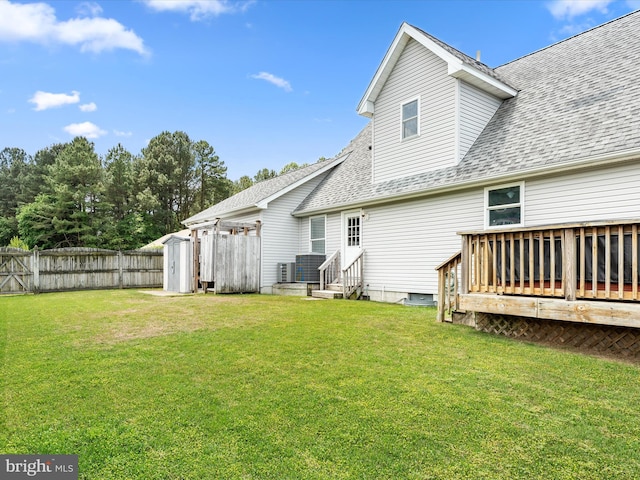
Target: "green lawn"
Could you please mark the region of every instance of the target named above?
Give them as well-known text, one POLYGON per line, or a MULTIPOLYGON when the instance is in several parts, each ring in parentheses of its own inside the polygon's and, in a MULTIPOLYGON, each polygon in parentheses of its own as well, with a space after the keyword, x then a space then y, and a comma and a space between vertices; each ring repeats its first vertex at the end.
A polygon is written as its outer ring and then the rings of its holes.
POLYGON ((532 345, 483 334, 466 327, 435 323, 435 310, 365 302, 313 301, 299 298, 249 295, 156 297, 132 291, 103 291, 0 297, 0 346, 2 350, 0 453, 43 454, 79 454, 80 478, 91 479, 348 479, 615 479, 640 478, 640 367, 532 345))

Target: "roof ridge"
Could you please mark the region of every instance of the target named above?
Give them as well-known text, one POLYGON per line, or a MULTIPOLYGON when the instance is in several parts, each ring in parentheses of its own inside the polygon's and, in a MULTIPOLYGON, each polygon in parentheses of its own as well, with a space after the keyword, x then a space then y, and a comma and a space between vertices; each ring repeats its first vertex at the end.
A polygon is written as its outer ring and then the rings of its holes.
POLYGON ((638 9, 620 16, 610 20, 604 23, 594 26, 582 32, 576 34, 547 46, 541 48, 532 52, 528 53, 510 61, 495 67, 495 71, 496 70, 528 57, 559 45, 596 30, 623 19, 624 18, 637 14, 640 14, 640 9, 638 9))

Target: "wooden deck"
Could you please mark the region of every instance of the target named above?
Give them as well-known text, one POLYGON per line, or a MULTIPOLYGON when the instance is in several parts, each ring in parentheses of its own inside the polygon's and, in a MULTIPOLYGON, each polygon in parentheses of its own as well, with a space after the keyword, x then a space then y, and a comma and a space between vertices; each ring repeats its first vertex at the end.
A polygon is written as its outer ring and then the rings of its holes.
POLYGON ((466 311, 573 322, 640 328, 639 219, 613 222, 579 223, 515 229, 462 232, 462 251, 439 266, 439 287, 438 318, 442 321, 450 319, 453 312, 466 311))

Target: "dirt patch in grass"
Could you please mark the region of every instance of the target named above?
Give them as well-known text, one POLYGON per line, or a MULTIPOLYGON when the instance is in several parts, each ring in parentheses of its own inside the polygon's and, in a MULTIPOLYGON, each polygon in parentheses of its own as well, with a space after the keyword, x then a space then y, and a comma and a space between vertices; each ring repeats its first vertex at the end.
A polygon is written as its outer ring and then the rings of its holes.
POLYGON ((193 296, 155 298, 151 301, 130 301, 125 309, 120 310, 115 308, 108 312, 97 312, 84 316, 82 323, 66 325, 68 329, 79 333, 76 345, 98 344, 103 345, 111 345, 134 340, 146 339, 182 333, 188 333, 200 330, 216 330, 222 328, 231 328, 257 323, 259 319, 236 315, 234 306, 241 303, 242 299, 236 296, 218 296, 212 295, 205 298, 201 296, 197 299, 193 296))

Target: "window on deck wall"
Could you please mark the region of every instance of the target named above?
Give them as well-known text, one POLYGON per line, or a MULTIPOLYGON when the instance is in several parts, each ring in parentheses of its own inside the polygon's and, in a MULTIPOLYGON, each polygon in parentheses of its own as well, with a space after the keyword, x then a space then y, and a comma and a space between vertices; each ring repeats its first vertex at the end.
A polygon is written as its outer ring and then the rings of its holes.
POLYGON ((486 227, 495 227, 509 225, 522 225, 523 199, 524 186, 523 183, 513 184, 487 188, 485 190, 486 218, 486 227))
POLYGON ((419 103, 417 98, 402 105, 402 139, 410 138, 419 134, 419 124, 418 120, 419 116, 419 103))
POLYGON ((325 254, 325 230, 326 216, 319 216, 317 217, 311 217, 309 221, 310 223, 310 248, 312 253, 325 254))

